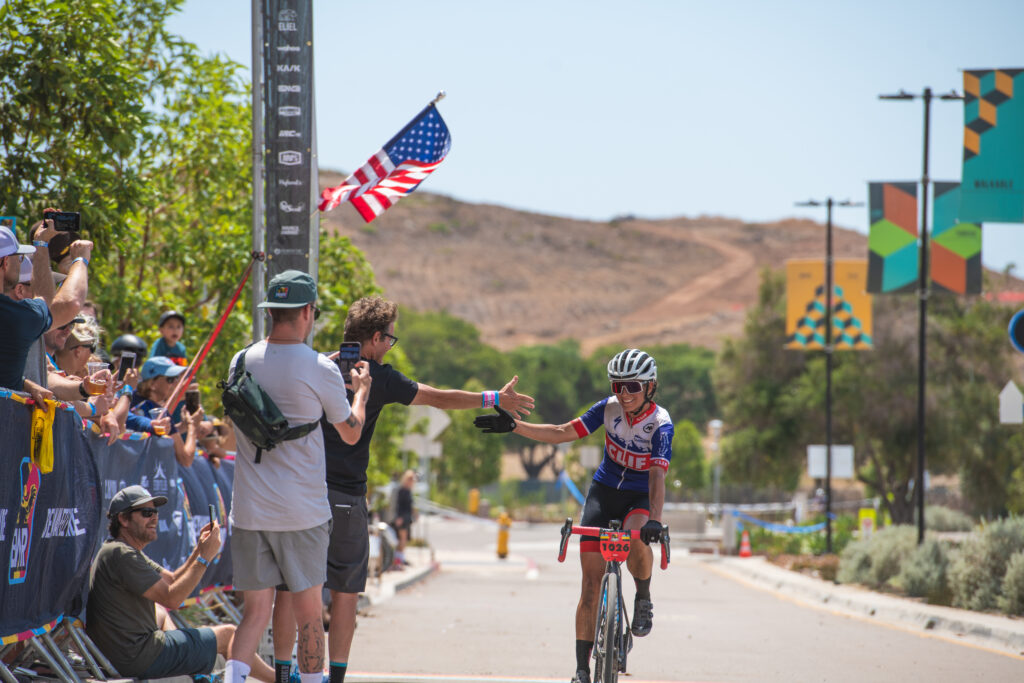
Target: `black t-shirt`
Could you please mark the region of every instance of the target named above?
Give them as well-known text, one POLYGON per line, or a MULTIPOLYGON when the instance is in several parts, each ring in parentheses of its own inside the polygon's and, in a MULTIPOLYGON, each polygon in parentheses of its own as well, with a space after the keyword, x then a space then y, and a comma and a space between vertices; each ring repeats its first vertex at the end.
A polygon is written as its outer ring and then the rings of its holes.
MULTIPOLYGON (((359 441, 353 446, 342 441, 335 428, 322 417, 326 462, 326 480, 329 489, 357 496, 366 494, 367 470, 369 462, 369 447, 379 415, 384 406, 390 403, 410 404, 418 392, 418 384, 405 376, 390 365, 382 365, 369 359, 369 372, 372 382, 366 408, 366 419, 359 441)), ((350 389, 348 395, 350 403, 353 395, 350 389)))

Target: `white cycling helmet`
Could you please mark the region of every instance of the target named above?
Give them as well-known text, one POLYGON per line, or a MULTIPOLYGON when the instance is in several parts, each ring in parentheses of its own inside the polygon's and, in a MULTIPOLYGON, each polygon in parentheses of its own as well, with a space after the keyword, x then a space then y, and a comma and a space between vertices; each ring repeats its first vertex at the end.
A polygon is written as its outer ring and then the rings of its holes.
POLYGON ((657 367, 654 358, 645 352, 638 349, 626 349, 617 354, 607 365, 608 380, 639 380, 644 381, 657 380, 657 367))

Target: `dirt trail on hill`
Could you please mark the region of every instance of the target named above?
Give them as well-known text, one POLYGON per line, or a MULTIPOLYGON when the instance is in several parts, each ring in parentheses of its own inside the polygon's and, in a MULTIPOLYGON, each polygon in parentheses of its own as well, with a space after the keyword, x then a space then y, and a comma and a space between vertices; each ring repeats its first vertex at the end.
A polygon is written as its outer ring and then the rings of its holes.
POLYGON ((722 296, 712 297, 712 293, 719 291, 754 271, 757 261, 749 250, 710 236, 703 230, 671 228, 659 225, 643 225, 636 228, 663 239, 699 243, 716 251, 726 259, 724 263, 654 302, 623 317, 620 321, 620 329, 613 332, 587 337, 581 340, 581 350, 587 356, 600 346, 618 343, 636 343, 646 340, 656 341, 670 334, 674 336, 683 329, 719 316, 722 296))

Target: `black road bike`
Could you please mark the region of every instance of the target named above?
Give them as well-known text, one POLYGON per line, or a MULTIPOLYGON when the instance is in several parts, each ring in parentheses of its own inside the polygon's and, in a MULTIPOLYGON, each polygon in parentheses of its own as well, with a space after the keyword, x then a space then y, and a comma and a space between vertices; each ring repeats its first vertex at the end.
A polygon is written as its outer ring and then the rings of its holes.
MULTIPOLYGON (((606 562, 606 570, 602 580, 597 615, 593 650, 595 683, 616 683, 619 673, 626 673, 627 654, 632 649, 632 635, 622 593, 621 564, 628 558, 632 541, 641 542, 639 530, 622 530, 620 520, 612 520, 607 528, 573 526, 571 518, 567 518, 561 530, 561 538, 558 561, 564 561, 570 535, 598 536, 601 555, 606 562)), ((670 559, 670 544, 668 527, 664 525, 661 540, 661 569, 666 569, 670 559)))

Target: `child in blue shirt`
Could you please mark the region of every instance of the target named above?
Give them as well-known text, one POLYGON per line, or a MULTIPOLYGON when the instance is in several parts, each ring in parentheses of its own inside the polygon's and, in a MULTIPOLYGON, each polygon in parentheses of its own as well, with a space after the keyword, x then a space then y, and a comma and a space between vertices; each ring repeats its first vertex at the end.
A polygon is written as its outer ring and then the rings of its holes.
POLYGON ((185 345, 180 341, 183 335, 185 326, 185 318, 183 314, 174 310, 168 310, 161 315, 159 321, 159 328, 161 335, 153 344, 150 350, 149 357, 164 356, 170 358, 176 365, 187 366, 188 362, 185 345))

